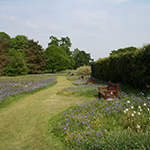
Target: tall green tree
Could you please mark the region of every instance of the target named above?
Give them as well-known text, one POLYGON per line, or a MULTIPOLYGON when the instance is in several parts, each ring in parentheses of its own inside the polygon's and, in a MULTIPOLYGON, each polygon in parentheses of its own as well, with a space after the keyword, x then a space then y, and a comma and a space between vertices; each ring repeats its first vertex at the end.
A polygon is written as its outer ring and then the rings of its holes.
POLYGON ((57 37, 51 36, 50 39, 51 40, 49 44, 48 42, 48 46, 55 45, 59 47, 62 47, 65 52, 66 52, 69 57, 72 53, 70 50, 71 45, 72 45, 69 37, 61 37, 60 41, 57 37))
POLYGON ((54 45, 59 46, 60 46, 60 41, 57 37, 53 36, 52 35, 49 39, 51 40, 49 44, 48 42, 48 46, 54 45))
POLYGON ((0 32, 0 40, 7 41, 11 39, 9 35, 8 34, 4 32, 0 32))
POLYGON ((67 55, 62 48, 63 47, 59 47, 56 45, 52 45, 48 47, 47 48, 44 53, 45 58, 48 59, 46 66, 46 69, 51 70, 53 72, 60 70, 63 70, 68 68, 69 64, 69 60, 67 55))
POLYGON ((73 68, 75 63, 74 60, 71 55, 72 53, 70 50, 71 45, 72 45, 69 37, 61 37, 60 41, 57 37, 51 36, 50 39, 51 40, 49 44, 48 42, 48 46, 55 45, 62 48, 67 55, 65 56, 68 58, 69 62, 68 69, 72 69, 73 68))
POLYGON ((93 59, 91 59, 90 53, 87 53, 83 50, 80 51, 80 50, 76 48, 72 53, 72 56, 75 62, 74 70, 75 69, 76 69, 81 66, 85 66, 83 65, 88 66, 92 63, 90 62, 93 62, 93 59))
POLYGON ((25 62, 23 57, 22 56, 19 52, 16 52, 13 57, 9 64, 3 69, 4 73, 8 76, 13 76, 26 75, 28 73, 28 69, 25 62))
POLYGON ((44 55, 44 51, 41 45, 38 44, 38 42, 36 42, 33 40, 28 40, 26 44, 27 46, 27 48, 24 48, 25 54, 25 58, 27 65, 29 69, 29 73, 36 74, 36 73, 40 73, 44 72, 46 64, 45 59, 43 53, 44 55))
POLYGON ((26 42, 27 44, 28 38, 28 37, 24 35, 18 35, 14 38, 11 38, 11 48, 18 49, 23 49, 27 47, 26 42))
POLYGON ((61 37, 60 44, 60 45, 64 50, 67 54, 69 56, 73 53, 70 51, 71 45, 72 45, 69 37, 61 37))
POLYGON ((79 51, 80 53, 80 51, 77 47, 76 50, 75 48, 73 52, 72 50, 72 56, 74 59, 79 51))
POLYGON ((13 51, 18 52, 20 52, 24 58, 25 56, 25 54, 24 49, 27 48, 27 44, 28 40, 29 40, 27 36, 23 35, 18 35, 14 38, 11 38, 10 43, 10 51, 12 55, 13 51))
POLYGON ((3 68, 7 66, 10 61, 11 58, 10 58, 8 50, 10 46, 10 36, 4 32, 0 32, 0 75, 4 73, 3 70, 3 68))

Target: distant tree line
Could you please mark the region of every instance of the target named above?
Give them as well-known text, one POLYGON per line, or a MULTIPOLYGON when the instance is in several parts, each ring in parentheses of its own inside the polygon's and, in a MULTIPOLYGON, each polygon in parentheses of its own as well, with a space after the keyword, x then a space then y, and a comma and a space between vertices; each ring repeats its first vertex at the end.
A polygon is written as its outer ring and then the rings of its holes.
POLYGON ((76 69, 81 66, 88 65, 90 65, 93 60, 94 59, 91 59, 90 53, 86 53, 84 50, 80 50, 77 48, 72 51, 70 49, 72 44, 69 37, 61 37, 61 39, 56 38, 58 37, 50 36, 50 41, 47 48, 45 49, 44 50, 40 44, 32 39, 28 39, 28 37, 24 35, 17 35, 16 37, 12 38, 6 33, 4 32, 0 32, 0 75, 6 74, 5 75, 13 76, 31 74, 38 74, 48 72, 54 72, 67 69, 76 69))

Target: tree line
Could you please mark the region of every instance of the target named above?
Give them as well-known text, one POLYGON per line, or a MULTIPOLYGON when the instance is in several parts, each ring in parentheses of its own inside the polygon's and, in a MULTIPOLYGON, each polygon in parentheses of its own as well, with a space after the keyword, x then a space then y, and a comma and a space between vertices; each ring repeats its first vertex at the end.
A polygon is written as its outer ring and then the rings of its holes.
POLYGON ((37 42, 39 41, 35 41, 32 39, 28 39, 28 37, 24 35, 18 35, 12 38, 6 33, 4 32, 0 32, 0 75, 4 74, 9 76, 13 76, 31 74, 39 74, 49 72, 54 72, 67 69, 77 69, 78 67, 86 65, 86 66, 90 65, 93 60, 94 59, 91 59, 90 53, 86 53, 84 50, 80 50, 77 48, 72 51, 70 49, 72 44, 69 37, 61 37, 59 40, 58 38, 54 36, 50 36, 50 41, 48 44, 47 48, 45 49, 37 42))

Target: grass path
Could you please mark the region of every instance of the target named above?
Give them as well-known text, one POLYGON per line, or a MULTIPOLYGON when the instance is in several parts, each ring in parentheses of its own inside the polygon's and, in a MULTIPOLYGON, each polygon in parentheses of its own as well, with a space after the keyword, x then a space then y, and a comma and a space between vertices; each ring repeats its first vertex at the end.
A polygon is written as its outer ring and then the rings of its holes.
POLYGON ((0 110, 0 150, 25 150, 23 149, 32 150, 61 150, 66 149, 60 141, 54 139, 53 136, 48 133, 48 122, 51 117, 56 114, 62 111, 68 107, 77 103, 79 103, 85 101, 85 98, 79 98, 68 97, 56 95, 56 93, 66 87, 72 86, 72 82, 67 80, 65 76, 58 76, 57 79, 58 83, 54 86, 44 90, 42 90, 38 92, 31 95, 28 95, 15 102, 14 102, 7 107, 0 110))

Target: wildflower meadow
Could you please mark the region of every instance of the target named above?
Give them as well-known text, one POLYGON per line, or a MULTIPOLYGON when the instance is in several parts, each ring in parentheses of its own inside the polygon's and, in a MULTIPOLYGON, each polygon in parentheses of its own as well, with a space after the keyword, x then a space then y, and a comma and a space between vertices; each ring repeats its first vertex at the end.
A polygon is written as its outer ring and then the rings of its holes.
POLYGON ((0 80, 0 102, 4 100, 10 96, 16 95, 22 93, 35 91, 36 90, 44 87, 48 85, 50 85, 56 82, 56 77, 52 76, 51 77, 49 76, 24 76, 20 77, 1 77, 0 80))
POLYGON ((120 84, 118 98, 114 99, 108 99, 106 100, 102 98, 98 100, 98 91, 97 86, 106 86, 107 83, 105 81, 101 81, 96 84, 88 84, 83 80, 74 81, 75 86, 64 89, 63 91, 68 91, 72 92, 72 96, 74 96, 73 94, 79 93, 86 96, 93 94, 93 99, 82 104, 78 104, 68 109, 51 120, 50 119, 50 123, 53 128, 50 132, 54 133, 54 135, 58 137, 71 149, 98 150, 96 149, 120 150, 127 149, 125 150, 134 149, 141 149, 150 150, 150 99, 149 92, 143 92, 132 93, 132 90, 126 86, 120 84))

